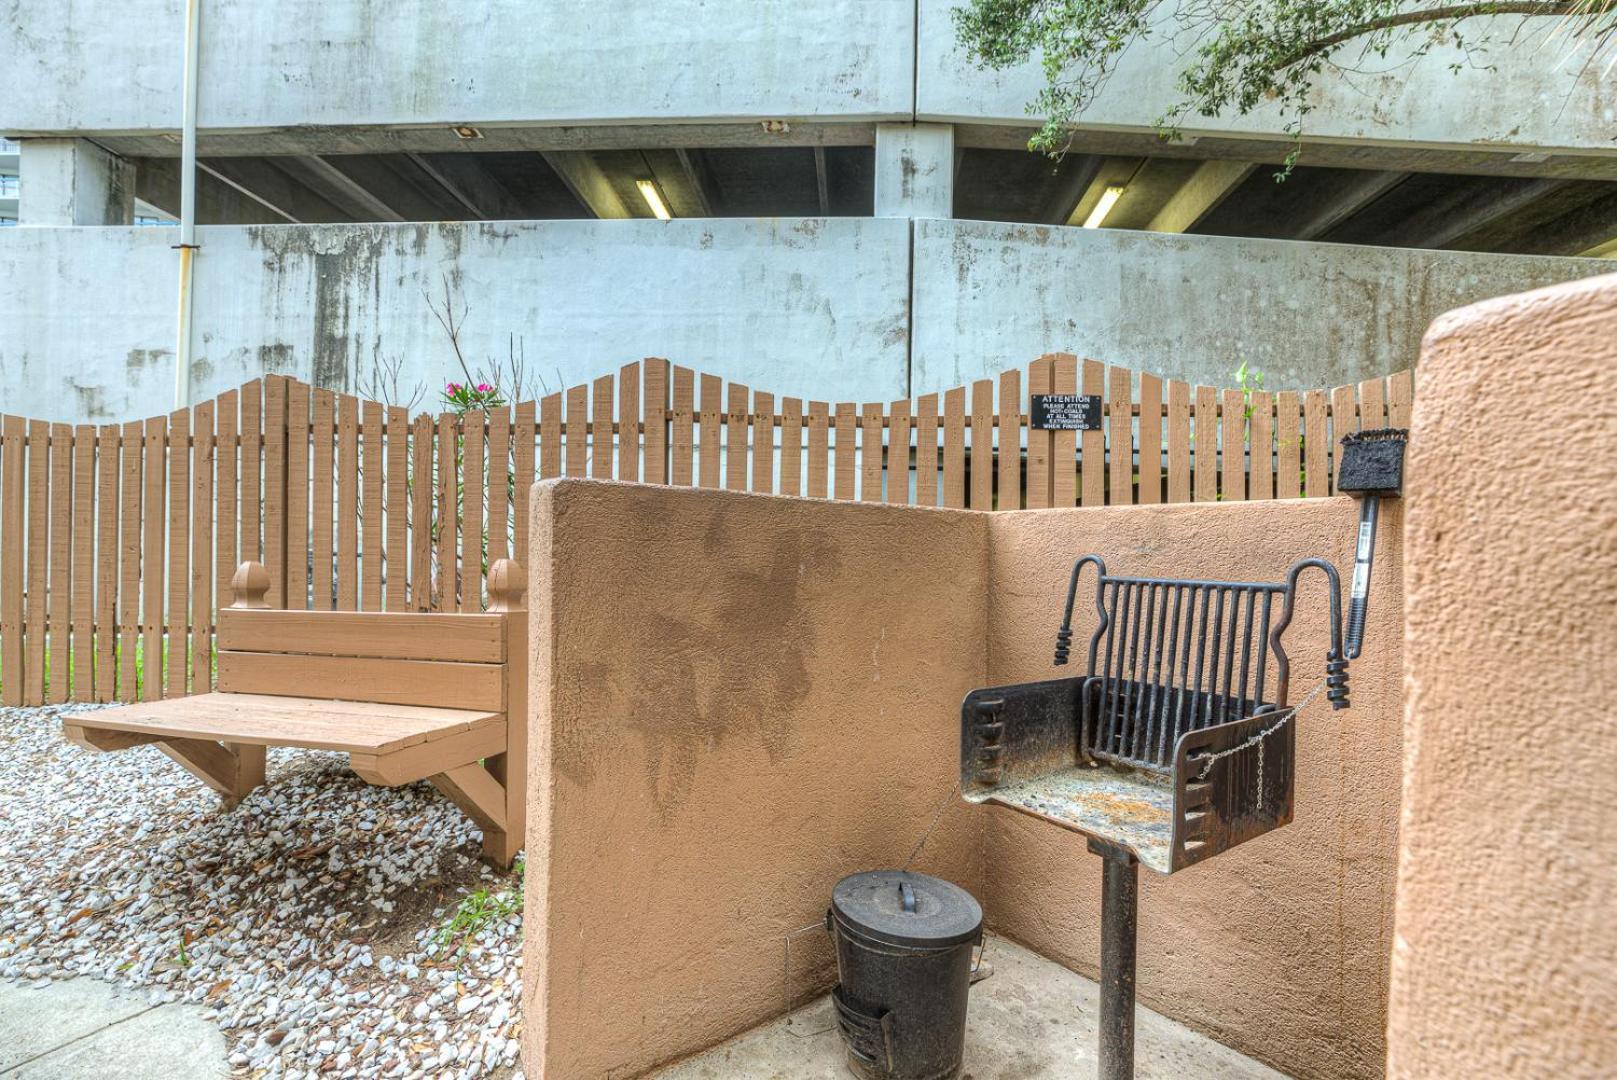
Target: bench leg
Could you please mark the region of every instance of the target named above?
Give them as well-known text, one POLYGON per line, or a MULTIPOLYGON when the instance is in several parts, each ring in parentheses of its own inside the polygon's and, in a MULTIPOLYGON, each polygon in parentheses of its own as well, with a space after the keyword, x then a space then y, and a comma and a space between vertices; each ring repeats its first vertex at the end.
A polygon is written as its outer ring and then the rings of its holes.
POLYGON ((162 751, 219 793, 226 809, 233 809, 254 788, 262 784, 265 778, 265 747, 261 745, 226 743, 192 739, 168 739, 157 743, 162 751))
POLYGON ((474 821, 483 831, 483 857, 500 868, 509 868, 521 846, 521 837, 507 828, 507 794, 505 786, 480 764, 471 763, 431 776, 428 780, 474 821))

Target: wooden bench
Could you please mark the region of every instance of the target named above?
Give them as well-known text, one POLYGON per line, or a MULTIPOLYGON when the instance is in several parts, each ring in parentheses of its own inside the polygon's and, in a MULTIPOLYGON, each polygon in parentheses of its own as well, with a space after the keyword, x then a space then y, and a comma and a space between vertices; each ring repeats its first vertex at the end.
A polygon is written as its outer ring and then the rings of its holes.
POLYGON ((527 682, 525 584, 515 561, 499 560, 488 573, 489 611, 463 614, 274 610, 266 601, 270 575, 258 562, 242 563, 232 581, 236 601, 219 613, 216 692, 67 716, 64 736, 91 750, 114 751, 152 743, 219 793, 229 809, 265 779, 265 747, 284 746, 345 752, 354 771, 368 783, 392 787, 427 779, 481 827, 485 858, 508 867, 524 840, 527 682))

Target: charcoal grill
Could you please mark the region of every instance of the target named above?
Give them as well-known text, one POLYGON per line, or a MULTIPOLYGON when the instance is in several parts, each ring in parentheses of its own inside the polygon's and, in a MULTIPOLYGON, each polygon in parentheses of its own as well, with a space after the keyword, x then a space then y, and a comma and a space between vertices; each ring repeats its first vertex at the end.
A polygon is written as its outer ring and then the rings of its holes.
POLYGON ((1083 834, 1103 861, 1101 1075, 1105 1080, 1132 1077, 1137 866, 1170 875, 1292 820, 1296 709, 1288 704, 1290 662, 1281 642, 1292 620, 1300 575, 1315 569, 1328 580, 1330 635, 1322 688, 1335 709, 1349 705, 1339 577, 1331 563, 1310 557, 1292 564, 1283 582, 1233 582, 1113 576, 1099 555, 1089 554, 1073 564, 1054 663, 1069 662, 1074 606, 1086 569, 1093 569, 1096 628, 1089 640, 1087 676, 974 690, 963 702, 961 733, 961 792, 968 801, 998 803, 1083 834))

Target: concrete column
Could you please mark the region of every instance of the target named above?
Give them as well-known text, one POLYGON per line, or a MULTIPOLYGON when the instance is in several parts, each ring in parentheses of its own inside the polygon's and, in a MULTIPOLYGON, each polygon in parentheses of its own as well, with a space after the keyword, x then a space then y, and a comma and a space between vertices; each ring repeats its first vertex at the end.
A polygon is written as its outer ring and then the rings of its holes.
POLYGON ((876 125, 874 204, 876 217, 907 217, 948 218, 953 216, 954 170, 954 127, 946 124, 885 123, 876 125))
POLYGON ((84 139, 24 139, 20 141, 20 193, 18 223, 25 226, 89 226, 130 225, 133 221, 135 190, 135 165, 84 139))

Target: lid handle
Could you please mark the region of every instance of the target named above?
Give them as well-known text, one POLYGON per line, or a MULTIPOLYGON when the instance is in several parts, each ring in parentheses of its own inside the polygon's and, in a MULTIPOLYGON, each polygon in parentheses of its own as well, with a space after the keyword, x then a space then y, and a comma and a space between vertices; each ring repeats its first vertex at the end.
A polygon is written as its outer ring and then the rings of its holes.
POLYGON ((902 911, 912 914, 916 912, 916 898, 911 884, 902 880, 898 885, 901 895, 902 911))

